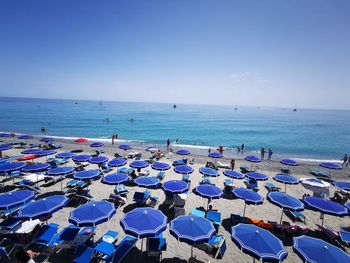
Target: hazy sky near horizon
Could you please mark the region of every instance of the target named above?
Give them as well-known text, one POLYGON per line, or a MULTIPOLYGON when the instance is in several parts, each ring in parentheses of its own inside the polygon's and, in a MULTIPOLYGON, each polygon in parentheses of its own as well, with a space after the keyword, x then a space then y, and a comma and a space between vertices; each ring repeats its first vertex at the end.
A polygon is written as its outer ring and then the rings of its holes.
POLYGON ((350 109, 350 0, 268 0, 264 1, 242 0, 238 1, 232 0, 208 1, 204 0, 150 1, 139 0, 127 1, 54 0, 46 1, 40 0, 32 1, 2 0, 0 6, 0 96, 136 101, 155 102, 289 107, 330 108, 350 109))

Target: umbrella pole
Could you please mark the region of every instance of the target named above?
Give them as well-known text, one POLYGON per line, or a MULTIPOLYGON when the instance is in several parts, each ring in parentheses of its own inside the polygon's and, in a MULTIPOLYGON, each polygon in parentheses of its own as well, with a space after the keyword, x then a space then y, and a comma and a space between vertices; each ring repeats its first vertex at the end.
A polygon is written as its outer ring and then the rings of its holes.
POLYGON ((245 216, 246 206, 246 202, 245 202, 243 214, 243 218, 245 216))
POLYGON ((62 183, 63 179, 61 175, 61 181, 60 179, 61 183, 61 193, 63 190, 63 181, 62 183))
POLYGON ((286 194, 287 184, 285 184, 285 185, 285 191, 284 191, 286 194))
POLYGON ((141 238, 141 253, 143 249, 143 238, 141 238))
POLYGON ((282 209, 280 221, 280 224, 282 224, 283 212, 283 207, 282 209))
POLYGON ((191 258, 193 258, 193 245, 191 245, 191 258))
POLYGON ((322 227, 324 224, 324 220, 325 214, 321 214, 322 218, 322 227))

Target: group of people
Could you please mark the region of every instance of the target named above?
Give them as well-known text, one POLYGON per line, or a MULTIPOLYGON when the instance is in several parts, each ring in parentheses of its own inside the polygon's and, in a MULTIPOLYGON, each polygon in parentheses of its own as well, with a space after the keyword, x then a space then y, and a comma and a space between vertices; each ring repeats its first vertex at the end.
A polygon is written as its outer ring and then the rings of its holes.
POLYGON ((346 153, 342 159, 343 163, 342 164, 343 168, 344 166, 349 167, 350 165, 350 156, 347 154, 346 153))
MULTIPOLYGON (((263 146, 260 150, 261 158, 262 160, 265 159, 265 155, 266 151, 264 147, 263 146)), ((267 155, 267 160, 271 160, 273 152, 272 152, 271 148, 268 148, 267 155)))
POLYGON ((117 134, 113 134, 112 137, 112 145, 114 145, 114 141, 117 139, 119 139, 119 135, 117 134))
POLYGON ((245 146, 243 143, 242 145, 237 147, 237 153, 239 154, 243 154, 245 147, 245 146))

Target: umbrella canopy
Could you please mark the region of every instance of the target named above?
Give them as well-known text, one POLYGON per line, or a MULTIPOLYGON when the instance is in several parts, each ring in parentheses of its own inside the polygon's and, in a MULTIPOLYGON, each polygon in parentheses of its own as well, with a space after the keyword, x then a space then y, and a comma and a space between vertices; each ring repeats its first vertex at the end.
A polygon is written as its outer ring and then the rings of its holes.
POLYGON ((129 145, 123 144, 121 146, 120 144, 118 148, 124 150, 129 150, 133 148, 129 145))
POLYGON ((127 161, 123 158, 119 157, 119 158, 112 159, 108 164, 109 166, 114 167, 118 167, 123 166, 127 164, 127 161))
POLYGON ((299 180, 295 177, 290 175, 284 174, 278 174, 272 178, 274 179, 274 180, 281 183, 285 184, 289 184, 293 185, 295 184, 299 184, 299 180))
POLYGON ((174 193, 172 194, 178 193, 182 193, 188 191, 189 187, 188 183, 184 182, 186 181, 178 180, 169 180, 171 181, 164 182, 162 186, 163 190, 167 192, 174 193))
POLYGON ((108 157, 104 156, 98 156, 96 157, 92 157, 89 162, 93 164, 102 164, 108 161, 109 159, 108 157))
POLYGON ((305 188, 317 194, 318 196, 329 195, 329 189, 331 184, 322 180, 314 178, 301 178, 299 181, 302 185, 305 188))
POLYGON ((143 176, 136 178, 133 182, 139 186, 144 187, 155 187, 159 185, 160 184, 160 180, 156 177, 150 176, 143 176))
POLYGON ((38 156, 47 156, 55 154, 57 152, 54 150, 42 150, 39 152, 34 153, 38 156))
POLYGON ((321 213, 338 216, 343 216, 348 215, 348 212, 346 208, 342 205, 333 201, 324 199, 319 197, 307 196, 303 198, 303 202, 309 207, 316 210, 321 212, 321 213))
POLYGON ((102 182, 106 184, 115 185, 123 183, 128 181, 129 180, 129 176, 127 174, 123 173, 111 173, 113 174, 109 174, 105 176, 104 175, 102 182))
POLYGON ((177 173, 184 174, 190 174, 194 172, 192 171, 194 171, 192 167, 185 165, 178 165, 174 167, 174 171, 177 173))
POLYGON ((3 151, 8 150, 13 148, 13 146, 9 144, 4 144, 0 145, 0 151, 3 151))
POLYGON ((272 203, 284 209, 295 211, 300 211, 304 210, 304 204, 298 199, 294 197, 281 192, 271 192, 267 195, 267 199, 272 203))
POLYGON ((337 187, 342 189, 346 191, 350 191, 350 182, 345 182, 339 181, 337 182, 333 182, 333 184, 337 187))
POLYGON ((31 135, 21 135, 16 138, 20 139, 27 140, 35 138, 31 135))
POLYGON ((315 238, 303 235, 304 236, 294 237, 293 240, 293 249, 299 256, 304 262, 313 263, 329 263, 327 262, 341 263, 350 262, 350 256, 343 251, 339 248, 331 244, 320 239, 315 238))
POLYGON ((51 142, 55 140, 54 138, 44 137, 45 138, 41 138, 40 141, 43 142, 51 142))
POLYGON ((200 173, 206 176, 215 177, 219 176, 220 175, 219 171, 216 170, 208 167, 201 167, 199 170, 200 173))
POLYGON ((349 211, 350 213, 350 201, 348 202, 344 205, 349 211))
POLYGON ((79 227, 88 226, 95 226, 99 224, 103 223, 111 219, 116 212, 116 210, 113 203, 106 201, 94 201, 89 203, 82 205, 77 208, 70 213, 69 222, 79 227))
POLYGON ((88 141, 86 138, 78 138, 74 140, 76 141, 74 142, 80 143, 84 143, 88 141))
POLYGON ((254 225, 248 224, 238 224, 232 228, 232 233, 231 237, 238 247, 242 249, 244 253, 246 253, 260 260, 265 261, 277 261, 281 262, 287 257, 288 253, 284 247, 282 241, 277 238, 270 232, 264 229, 254 225))
POLYGON ((9 192, 1 194, 0 195, 0 210, 6 210, 10 208, 25 204, 30 201, 34 199, 35 195, 35 192, 27 190, 19 190, 17 191, 9 192))
POLYGON ((159 234, 165 230, 167 226, 167 217, 160 211, 156 209, 152 208, 136 208, 126 214, 125 215, 120 222, 123 229, 126 233, 139 238, 147 237, 151 237, 159 234))
POLYGON ((215 151, 216 152, 211 152, 208 156, 211 158, 222 158, 223 157, 222 153, 215 151))
POLYGON ((253 179, 257 181, 263 181, 268 180, 269 177, 266 175, 262 173, 252 172, 250 172, 246 174, 246 178, 247 177, 251 179, 253 179))
POLYGON ((185 149, 180 149, 182 150, 178 150, 176 153, 176 154, 181 155, 189 155, 190 153, 191 152, 185 149))
POLYGON ((163 171, 168 170, 172 167, 167 163, 161 162, 156 162, 154 163, 153 163, 151 167, 156 170, 163 171))
POLYGON ((245 177, 245 175, 239 172, 231 170, 226 170, 222 173, 227 176, 235 179, 244 179, 245 177))
POLYGON ((77 155, 72 158, 73 161, 76 162, 80 163, 81 162, 89 162, 91 160, 92 156, 87 154, 80 154, 82 155, 77 155))
POLYGON ((28 164, 25 162, 14 162, 10 163, 7 163, 0 165, 0 172, 3 173, 11 172, 19 170, 26 166, 28 164))
POLYGON ((296 160, 288 159, 284 159, 280 161, 280 163, 288 166, 298 166, 299 164, 296 160))
POLYGON ((50 164, 46 163, 37 163, 35 164, 26 165, 23 169, 22 167, 21 171, 24 172, 40 172, 48 170, 51 166, 50 164))
POLYGON ((39 149, 27 149, 23 151, 22 150, 21 154, 36 154, 41 152, 43 150, 39 149))
POLYGON ((138 161, 134 161, 129 164, 130 167, 134 168, 139 169, 143 168, 148 167, 149 163, 143 160, 136 160, 138 161))
POLYGON ((239 198, 245 201, 244 209, 243 212, 243 216, 245 215, 246 207, 247 204, 253 204, 258 205, 263 203, 264 199, 263 197, 254 191, 249 189, 243 188, 234 188, 232 191, 233 195, 237 198, 239 198))
POLYGON ((208 184, 203 184, 196 187, 195 190, 200 196, 210 199, 218 199, 222 197, 223 196, 223 192, 221 189, 214 185, 208 184))
POLYGON ((64 153, 60 153, 56 154, 57 159, 58 158, 62 158, 66 159, 71 158, 75 156, 76 156, 76 154, 72 152, 62 152, 64 153))
POLYGON ((18 212, 18 217, 28 219, 37 219, 43 217, 51 216, 52 214, 66 206, 69 201, 69 200, 66 196, 62 195, 54 195, 52 196, 46 197, 30 203, 18 212))
POLYGON ((96 148, 104 146, 105 145, 101 142, 94 142, 90 144, 90 147, 96 148))
POLYGON ((74 172, 75 170, 75 168, 74 167, 66 166, 64 167, 60 167, 52 169, 48 171, 47 172, 48 175, 53 176, 61 176, 69 174, 74 172))
POLYGON ((78 172, 74 175, 74 179, 81 180, 93 180, 99 178, 101 175, 100 171, 96 169, 97 170, 85 170, 78 172))
POLYGON ((261 162, 261 158, 260 158, 256 156, 252 155, 250 156, 246 156, 245 159, 246 161, 254 163, 259 163, 261 162))
POLYGON ((3 138, 11 137, 11 134, 9 133, 0 133, 0 137, 3 138))
POLYGON ((343 169, 342 168, 342 166, 340 164, 328 162, 323 162, 319 164, 321 165, 320 166, 328 169, 339 170, 343 169))

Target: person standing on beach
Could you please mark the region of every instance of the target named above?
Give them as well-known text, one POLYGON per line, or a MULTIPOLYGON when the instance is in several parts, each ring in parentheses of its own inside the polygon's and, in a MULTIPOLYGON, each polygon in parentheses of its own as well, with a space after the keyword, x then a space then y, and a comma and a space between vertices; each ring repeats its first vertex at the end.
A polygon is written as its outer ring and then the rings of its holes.
POLYGON ((211 148, 209 148, 208 150, 208 154, 209 156, 211 152, 211 148))
POLYGON ((241 149, 242 155, 244 150, 245 145, 243 143, 241 146, 241 149))
POLYGON ((261 159, 263 160, 265 156, 265 150, 263 146, 261 149, 261 159))
POLYGON ((349 158, 347 154, 346 153, 342 159, 343 161, 342 167, 344 167, 344 164, 347 168, 348 166, 349 161, 348 163, 349 159, 349 158))
POLYGON ((240 146, 238 146, 237 149, 237 154, 239 155, 241 150, 240 146))
POLYGON ((170 144, 170 139, 167 139, 167 149, 169 152, 170 144))
MULTIPOLYGON (((350 166, 350 158, 348 158, 348 163, 347 161, 346 167, 350 166)), ((349 155, 348 154, 348 156, 349 156, 349 155)))
POLYGON ((271 160, 273 152, 272 151, 270 147, 268 150, 268 160, 271 160))
POLYGON ((112 145, 114 145, 115 135, 113 133, 112 138, 112 145))
POLYGON ((234 170, 235 166, 235 159, 232 159, 230 163, 231 165, 231 170, 234 170))

